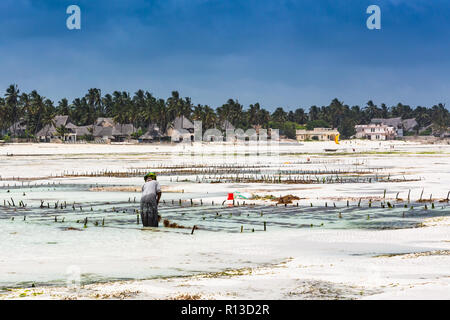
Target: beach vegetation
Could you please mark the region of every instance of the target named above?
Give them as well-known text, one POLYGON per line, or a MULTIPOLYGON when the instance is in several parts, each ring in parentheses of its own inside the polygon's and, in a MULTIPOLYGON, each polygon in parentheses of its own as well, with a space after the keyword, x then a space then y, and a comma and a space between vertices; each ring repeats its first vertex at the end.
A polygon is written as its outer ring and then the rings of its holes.
MULTIPOLYGON (((51 125, 55 115, 65 115, 70 117, 72 123, 77 126, 93 126, 98 118, 111 118, 118 123, 132 124, 135 129, 132 135, 135 139, 148 128, 150 124, 155 124, 164 131, 178 117, 183 116, 193 120, 202 121, 203 132, 209 129, 231 127, 246 130, 250 128, 279 129, 280 134, 288 138, 295 139, 295 130, 306 129, 310 130, 318 127, 337 128, 343 139, 351 137, 355 134, 355 124, 369 124, 372 119, 399 117, 403 119, 416 118, 417 124, 414 129, 403 133, 407 135, 444 135, 450 126, 450 112, 441 102, 430 107, 418 106, 414 107, 400 103, 390 107, 383 103, 379 107, 369 100, 364 106, 355 105, 351 106, 336 98, 331 101, 329 105, 321 106, 305 106, 285 107, 268 105, 263 108, 258 101, 245 107, 236 99, 229 99, 221 105, 213 106, 193 102, 190 97, 184 97, 176 90, 166 99, 154 96, 151 92, 140 89, 133 93, 125 91, 116 91, 104 94, 97 88, 90 88, 84 96, 74 98, 71 102, 65 97, 56 102, 39 94, 35 89, 29 93, 20 91, 18 85, 11 84, 0 98, 0 139, 8 142, 10 138, 22 138, 33 142, 36 138, 36 133, 47 125, 51 125)), ((81 140, 92 141, 92 132, 81 137, 81 140)), ((63 138, 67 128, 58 127, 58 132, 63 138)))

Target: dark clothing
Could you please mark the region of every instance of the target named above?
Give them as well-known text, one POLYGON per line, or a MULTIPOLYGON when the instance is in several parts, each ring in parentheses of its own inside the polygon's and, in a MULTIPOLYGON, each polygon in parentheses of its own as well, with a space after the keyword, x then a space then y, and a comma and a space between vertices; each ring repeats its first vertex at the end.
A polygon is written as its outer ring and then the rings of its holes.
POLYGON ((145 196, 141 198, 140 206, 141 210, 141 219, 144 227, 158 227, 158 210, 157 206, 156 197, 152 195, 153 196, 145 196))

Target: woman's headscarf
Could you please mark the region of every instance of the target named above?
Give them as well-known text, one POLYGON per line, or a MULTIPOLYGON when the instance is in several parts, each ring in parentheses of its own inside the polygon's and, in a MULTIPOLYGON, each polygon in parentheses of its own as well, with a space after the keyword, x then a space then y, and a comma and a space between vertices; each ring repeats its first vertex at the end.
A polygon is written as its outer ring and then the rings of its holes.
POLYGON ((144 176, 144 180, 147 181, 149 177, 153 180, 156 180, 156 174, 154 172, 150 172, 148 173, 144 176))

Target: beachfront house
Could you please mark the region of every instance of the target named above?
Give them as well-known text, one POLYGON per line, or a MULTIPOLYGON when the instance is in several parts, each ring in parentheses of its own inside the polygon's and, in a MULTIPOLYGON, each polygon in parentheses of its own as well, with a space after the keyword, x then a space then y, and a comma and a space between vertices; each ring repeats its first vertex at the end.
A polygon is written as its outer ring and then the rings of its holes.
POLYGON ((161 132, 157 124, 151 123, 148 127, 146 132, 144 134, 139 137, 138 141, 141 143, 148 143, 157 141, 161 141, 159 140, 165 136, 161 133, 161 132))
POLYGON ((92 136, 96 142, 103 142, 107 143, 114 142, 123 142, 131 139, 132 134, 136 132, 135 127, 131 124, 122 124, 114 122, 111 118, 98 118, 95 124, 92 128, 92 136))
POLYGON ((78 126, 75 128, 76 138, 76 139, 93 140, 93 127, 92 125, 90 126, 78 126))
POLYGON ((372 140, 390 140, 395 139, 397 135, 396 128, 382 124, 366 124, 362 125, 355 125, 356 134, 356 138, 372 140))
MULTIPOLYGON (((450 127, 446 127, 448 128, 433 128, 433 136, 440 138, 450 138, 450 127)), ((430 127, 432 127, 431 124, 430 127)))
POLYGON ((371 124, 385 125, 386 126, 395 128, 396 136, 401 137, 407 132, 409 132, 413 131, 417 128, 418 124, 415 118, 407 119, 403 119, 400 117, 396 117, 398 118, 375 118, 371 120, 371 124))
POLYGON ((123 142, 132 139, 132 134, 133 134, 137 131, 133 124, 122 124, 116 123, 114 127, 113 126, 112 134, 114 142, 123 142))
POLYGON ((224 120, 221 126, 221 127, 224 132, 229 131, 233 131, 235 130, 235 126, 229 121, 228 120, 224 120))
POLYGON ((448 127, 446 131, 447 132, 444 132, 441 136, 441 137, 446 138, 450 138, 450 127, 448 127))
POLYGON ((99 143, 122 142, 128 140, 136 130, 132 124, 123 124, 117 123, 111 118, 98 118, 93 125, 77 126, 70 122, 69 116, 54 116, 52 123, 45 126, 37 133, 37 139, 41 142, 54 142, 59 141, 73 143, 80 139, 89 140, 94 140, 99 143))
POLYGON ((22 117, 21 119, 9 127, 9 128, 5 131, 10 133, 10 135, 17 137, 23 136, 26 134, 27 126, 24 119, 22 117))
POLYGON ((45 125, 36 135, 38 141, 43 142, 61 141, 66 142, 72 142, 76 141, 76 126, 69 121, 69 116, 66 115, 62 116, 55 116, 50 124, 45 125))
POLYGON ((337 129, 327 128, 315 128, 312 130, 308 130, 304 129, 296 130, 296 135, 297 141, 306 141, 310 140, 327 141, 334 141, 336 136, 340 134, 339 133, 337 129))
POLYGON ((167 135, 170 136, 173 142, 190 141, 194 141, 194 125, 186 116, 180 116, 175 118, 173 122, 169 124, 167 131, 167 135))
POLYGON ((116 123, 112 118, 102 117, 98 117, 94 125, 96 126, 105 127, 114 127, 116 123))
POLYGON ((105 117, 99 117, 96 121, 91 130, 94 139, 98 142, 123 142, 132 138, 132 134, 136 132, 136 128, 131 124, 123 124, 115 122, 114 119, 105 117))

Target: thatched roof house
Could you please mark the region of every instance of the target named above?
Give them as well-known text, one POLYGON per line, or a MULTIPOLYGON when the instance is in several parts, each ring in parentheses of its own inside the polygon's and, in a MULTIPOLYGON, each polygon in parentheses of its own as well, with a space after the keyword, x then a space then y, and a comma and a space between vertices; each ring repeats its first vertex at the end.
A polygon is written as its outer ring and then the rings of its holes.
POLYGON ((117 142, 121 142, 132 137, 130 136, 136 131, 135 127, 131 124, 123 124, 115 123, 112 119, 108 118, 100 118, 96 121, 96 125, 93 126, 91 131, 94 138, 98 140, 98 139, 109 140, 117 142))
POLYGON ((171 137, 172 141, 178 142, 181 141, 194 141, 194 125, 189 119, 184 116, 180 116, 175 118, 173 122, 169 124, 167 131, 167 135, 171 137))
POLYGON ((24 119, 21 119, 9 127, 6 131, 10 133, 11 134, 20 135, 18 136, 25 134, 27 127, 25 122, 24 119))
POLYGON ((96 119, 95 126, 100 126, 104 127, 108 126, 112 127, 117 123, 111 118, 104 117, 100 117, 96 119))
POLYGON ((38 139, 42 141, 49 141, 54 138, 60 138, 65 141, 74 141, 83 136, 92 136, 92 138, 96 140, 113 141, 120 142, 130 138, 131 136, 136 130, 132 124, 122 124, 116 123, 110 118, 98 118, 94 125, 81 126, 77 126, 70 122, 68 116, 56 116, 53 120, 53 124, 47 125, 38 132, 37 135, 38 139), (58 133, 57 128, 61 127, 63 125, 68 133, 63 137, 58 137, 58 133))
POLYGON ((52 121, 52 123, 44 126, 36 135, 39 140, 44 141, 49 141, 55 138, 59 138, 64 141, 76 141, 76 126, 69 122, 69 116, 65 115, 63 116, 55 116, 52 121), (63 136, 59 136, 57 128, 65 127, 67 133, 63 136))
POLYGON ((159 127, 155 124, 150 124, 147 130, 143 135, 139 137, 139 141, 142 142, 152 142, 156 140, 159 140, 164 136, 160 131, 159 127))
POLYGON ((231 122, 227 120, 226 120, 224 121, 223 122, 221 127, 224 131, 231 130, 235 130, 235 128, 231 122))

